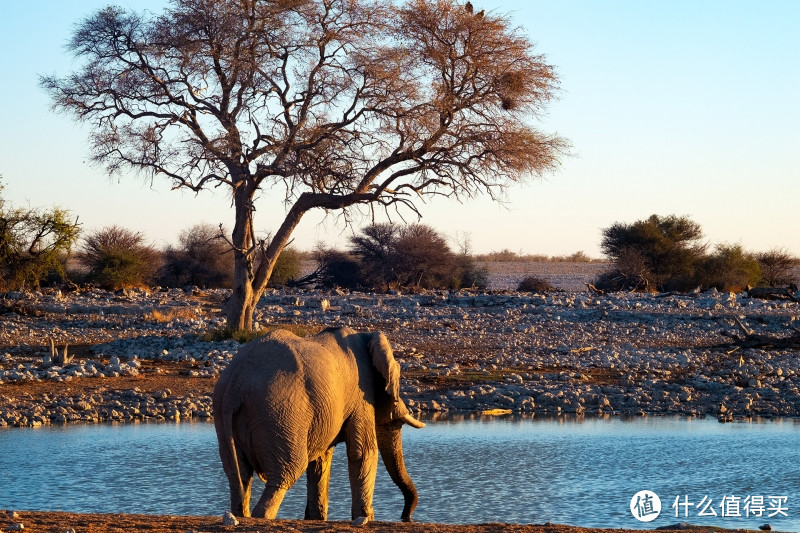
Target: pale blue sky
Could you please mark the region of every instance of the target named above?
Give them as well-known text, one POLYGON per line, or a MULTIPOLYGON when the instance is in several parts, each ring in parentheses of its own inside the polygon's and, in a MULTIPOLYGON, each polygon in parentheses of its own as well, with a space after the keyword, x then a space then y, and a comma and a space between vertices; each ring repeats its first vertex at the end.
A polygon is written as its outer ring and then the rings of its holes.
MULTIPOLYGON (((467 232, 477 253, 506 248, 527 253, 566 254, 581 250, 598 258, 601 229, 616 221, 632 222, 654 213, 688 215, 703 227, 708 243, 737 242, 754 251, 783 246, 800 255, 800 47, 800 1, 773 1, 528 1, 472 0, 476 8, 511 14, 515 23, 525 28, 560 74, 563 92, 539 126, 571 139, 574 153, 556 173, 510 190, 504 208, 483 199, 464 203, 436 200, 422 206, 423 221, 451 237, 467 232)), ((62 48, 77 20, 110 2, 98 0, 42 0, 27 2, 0 0, 0 125, 0 174, 4 175, 5 197, 16 205, 63 206, 79 216, 85 231, 115 224, 143 232, 158 246, 175 241, 180 231, 198 222, 233 224, 229 201, 223 192, 195 195, 169 190, 168 183, 156 181, 153 188, 135 176, 121 175, 109 180, 104 170, 87 165, 86 129, 49 111, 49 101, 37 85, 38 74, 67 74, 72 61, 62 48)), ((297 247, 310 250, 317 241, 345 243, 348 233, 333 216, 324 224, 321 215, 310 214, 295 233, 297 247)), ((285 207, 264 195, 257 205, 257 227, 266 231, 276 228, 285 207)), ((166 3, 159 0, 130 0, 117 3, 135 9, 160 10, 166 3)))

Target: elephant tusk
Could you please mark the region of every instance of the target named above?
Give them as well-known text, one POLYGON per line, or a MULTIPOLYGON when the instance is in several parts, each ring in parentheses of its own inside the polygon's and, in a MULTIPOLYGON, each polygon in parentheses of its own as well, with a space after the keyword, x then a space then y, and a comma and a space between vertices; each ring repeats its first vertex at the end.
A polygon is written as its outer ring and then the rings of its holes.
POLYGON ((417 429, 424 428, 426 424, 418 420, 409 414, 406 414, 400 419, 405 423, 417 429))

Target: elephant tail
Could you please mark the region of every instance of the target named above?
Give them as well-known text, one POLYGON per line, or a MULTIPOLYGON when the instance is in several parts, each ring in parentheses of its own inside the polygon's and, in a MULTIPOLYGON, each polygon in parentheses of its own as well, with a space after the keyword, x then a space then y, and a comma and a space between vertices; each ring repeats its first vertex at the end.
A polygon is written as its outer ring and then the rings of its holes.
POLYGON ((232 427, 233 413, 231 410, 230 412, 226 413, 224 421, 226 434, 227 435, 229 448, 238 481, 239 494, 241 498, 245 498, 245 489, 242 478, 236 444, 233 435, 232 427))
POLYGON ((222 430, 222 434, 219 439, 220 449, 220 453, 226 455, 232 470, 236 476, 236 487, 233 483, 234 480, 230 480, 232 489, 237 488, 241 502, 246 497, 246 491, 242 477, 236 442, 234 438, 233 423, 234 414, 238 411, 239 405, 230 405, 231 398, 228 396, 221 402, 222 406, 220 414, 222 430))

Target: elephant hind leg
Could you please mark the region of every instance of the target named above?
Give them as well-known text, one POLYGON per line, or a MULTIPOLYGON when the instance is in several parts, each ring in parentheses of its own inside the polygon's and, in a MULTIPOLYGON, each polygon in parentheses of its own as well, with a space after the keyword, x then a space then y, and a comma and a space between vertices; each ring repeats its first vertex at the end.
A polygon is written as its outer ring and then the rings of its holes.
MULTIPOLYGON (((302 474, 309 462, 303 456, 299 461, 295 461, 278 465, 272 465, 265 471, 266 479, 266 486, 259 500, 253 510, 253 516, 262 518, 273 519, 276 517, 280 506, 288 489, 293 486, 296 481, 302 474)), ((297 455, 301 455, 300 450, 297 455)))
POLYGON ((334 448, 330 447, 317 459, 310 462, 307 469, 307 504, 304 518, 307 520, 327 520, 329 496, 328 494, 329 486, 331 465, 334 448))
POLYGON ((250 506, 251 488, 254 469, 240 453, 239 458, 239 469, 238 476, 236 470, 225 471, 228 478, 230 490, 231 511, 235 516, 246 517, 250 517, 250 506), (239 475, 242 475, 240 480, 239 475))
POLYGON ((253 517, 271 519, 275 519, 288 488, 283 486, 276 486, 272 485, 268 482, 261 497, 253 510, 253 517))

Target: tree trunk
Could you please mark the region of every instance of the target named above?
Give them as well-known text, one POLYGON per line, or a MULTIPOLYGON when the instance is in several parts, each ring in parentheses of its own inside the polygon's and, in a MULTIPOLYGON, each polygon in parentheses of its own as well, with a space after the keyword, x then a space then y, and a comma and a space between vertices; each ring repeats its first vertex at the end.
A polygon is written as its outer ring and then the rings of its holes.
POLYGON ((235 222, 231 242, 233 246, 234 262, 234 276, 231 296, 225 305, 228 329, 232 331, 250 331, 253 326, 253 313, 260 294, 255 296, 253 289, 255 248, 256 244, 253 240, 253 219, 252 196, 244 182, 234 191, 235 222))
POLYGON ((252 200, 256 188, 251 189, 243 184, 234 191, 234 201, 236 221, 232 235, 232 241, 234 248, 234 278, 231 296, 224 306, 229 330, 237 331, 249 331, 253 329, 253 316, 258 302, 266 287, 278 258, 290 239, 291 234, 308 208, 305 201, 298 201, 290 210, 276 234, 264 251, 256 270, 256 256, 262 252, 253 235, 254 226, 252 200))
POLYGON ((408 473, 404 463, 401 429, 403 425, 398 423, 395 425, 383 426, 379 425, 376 429, 379 450, 385 466, 392 480, 400 489, 404 497, 404 507, 401 517, 402 521, 411 521, 411 517, 418 501, 418 497, 416 488, 408 473))

